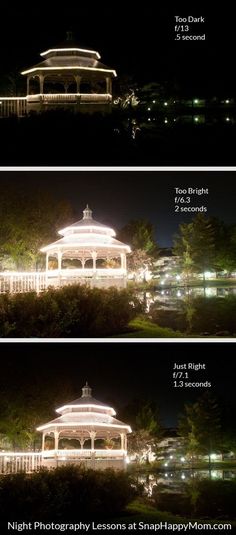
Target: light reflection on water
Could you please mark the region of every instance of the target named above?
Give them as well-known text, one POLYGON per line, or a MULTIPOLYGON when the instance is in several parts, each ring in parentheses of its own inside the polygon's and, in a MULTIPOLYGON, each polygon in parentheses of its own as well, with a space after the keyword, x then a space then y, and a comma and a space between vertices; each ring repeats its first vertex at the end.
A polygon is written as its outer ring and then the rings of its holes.
POLYGON ((170 492, 183 492, 183 483, 190 482, 194 480, 206 479, 217 480, 234 480, 236 477, 236 469, 225 470, 221 469, 215 469, 210 471, 208 470, 192 470, 174 471, 152 473, 144 474, 146 473, 141 473, 137 475, 137 483, 143 485, 145 492, 148 496, 152 496, 153 488, 159 488, 160 492, 168 490, 170 492))
POLYGON ((222 287, 187 287, 189 288, 179 287, 162 289, 158 289, 151 291, 139 292, 139 297, 144 303, 145 301, 146 310, 149 311, 151 306, 156 305, 157 308, 175 309, 179 307, 179 305, 189 297, 193 298, 196 297, 203 297, 207 298, 212 297, 219 297, 224 298, 230 296, 236 296, 236 286, 222 287))
POLYGON ((185 125, 188 126, 192 126, 195 128, 206 126, 224 125, 229 127, 236 124, 236 114, 231 112, 226 111, 216 114, 203 113, 199 110, 195 110, 193 114, 189 113, 184 113, 180 114, 170 113, 166 115, 163 114, 157 115, 150 112, 147 117, 142 119, 137 117, 135 118, 129 118, 126 124, 126 128, 130 133, 132 139, 135 139, 141 131, 143 132, 153 130, 153 131, 162 129, 167 130, 174 127, 177 128, 185 125))

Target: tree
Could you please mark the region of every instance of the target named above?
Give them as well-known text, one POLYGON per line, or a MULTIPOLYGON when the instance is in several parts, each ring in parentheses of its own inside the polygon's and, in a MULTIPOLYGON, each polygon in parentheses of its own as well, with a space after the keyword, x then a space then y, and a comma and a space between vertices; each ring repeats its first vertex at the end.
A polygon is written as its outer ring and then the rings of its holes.
POLYGON ((68 201, 54 199, 49 193, 37 191, 27 193, 23 190, 15 186, 14 189, 9 188, 1 194, 0 205, 0 216, 1 220, 0 241, 0 258, 2 265, 1 269, 8 267, 9 263, 11 268, 20 269, 37 269, 44 261, 44 256, 40 252, 40 248, 44 245, 58 238, 57 231, 60 227, 71 221, 72 215, 72 210, 68 201))
POLYGON ((179 226, 179 234, 175 237, 174 244, 174 254, 180 257, 181 266, 188 279, 189 275, 194 272, 202 273, 205 282, 205 271, 214 268, 215 250, 214 229, 210 219, 207 219, 203 213, 198 213, 191 223, 184 223, 179 226))
POLYGON ((209 460, 209 467, 211 463, 211 454, 219 450, 222 444, 221 427, 221 414, 218 404, 216 400, 208 390, 194 403, 185 405, 185 413, 180 417, 179 424, 179 434, 184 437, 186 451, 190 456, 207 455, 209 460))
POLYGON ((134 401, 126 410, 125 416, 131 422, 133 431, 129 438, 128 444, 129 452, 134 455, 139 463, 143 458, 148 462, 149 453, 156 450, 158 441, 162 435, 162 428, 160 422, 160 418, 158 409, 155 403, 148 401, 140 400, 142 401, 134 401))
POLYGON ((7 377, 0 391, 0 404, 1 408, 0 417, 0 434, 3 438, 7 438, 8 442, 13 450, 28 449, 34 449, 41 446, 41 437, 36 429, 42 422, 55 417, 53 407, 57 406, 61 401, 61 399, 70 399, 74 394, 69 383, 64 381, 59 384, 58 383, 52 384, 52 380, 44 380, 44 394, 42 399, 42 384, 39 378, 35 377, 33 382, 27 375, 27 371, 24 371, 25 379, 22 377, 15 378, 15 384, 8 384, 9 378, 7 377))
POLYGON ((21 75, 20 74, 21 67, 19 66, 15 66, 10 72, 6 73, 1 77, 0 84, 0 90, 1 94, 11 97, 17 97, 15 96, 25 95, 26 89, 25 81, 21 75))
POLYGON ((130 75, 124 75, 119 78, 115 88, 115 93, 114 104, 119 106, 124 109, 128 109, 129 111, 133 108, 136 108, 139 104, 138 92, 138 88, 137 84, 134 80, 130 75))
POLYGON ((230 273, 236 270, 236 225, 227 225, 223 222, 216 218, 211 218, 211 224, 213 228, 214 232, 215 250, 215 264, 218 270, 222 271, 224 270, 230 273))
POLYGON ((118 235, 118 239, 130 245, 132 250, 131 254, 129 254, 127 258, 128 270, 143 274, 143 278, 145 281, 145 272, 148 270, 152 270, 154 262, 158 255, 158 247, 155 238, 155 230, 153 224, 143 219, 132 220, 119 231, 118 235))

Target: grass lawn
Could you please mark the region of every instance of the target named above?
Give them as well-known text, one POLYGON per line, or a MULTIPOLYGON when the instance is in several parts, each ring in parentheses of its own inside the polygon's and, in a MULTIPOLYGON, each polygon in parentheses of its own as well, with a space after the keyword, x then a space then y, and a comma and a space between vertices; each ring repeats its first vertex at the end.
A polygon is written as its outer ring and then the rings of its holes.
POLYGON ((137 499, 127 506, 127 515, 120 517, 114 521, 127 524, 135 522, 137 523, 142 522, 151 524, 152 523, 167 522, 173 524, 179 524, 197 521, 197 522, 202 524, 205 523, 218 523, 222 524, 227 523, 231 523, 234 528, 236 525, 236 521, 225 520, 205 519, 188 518, 175 515, 169 512, 161 511, 158 510, 152 506, 139 499, 137 499))
POLYGON ((172 330, 171 328, 161 327, 155 324, 148 320, 141 318, 136 318, 129 323, 129 327, 131 328, 130 332, 120 335, 115 337, 122 338, 179 338, 186 337, 186 334, 181 332, 172 330))
POLYGON ((171 514, 173 513, 160 511, 150 505, 145 503, 141 500, 137 499, 127 506, 126 511, 127 509, 127 516, 123 516, 119 518, 119 522, 129 523, 134 522, 143 522, 152 523, 163 522, 167 521, 173 523, 181 523, 189 521, 185 518, 171 514))

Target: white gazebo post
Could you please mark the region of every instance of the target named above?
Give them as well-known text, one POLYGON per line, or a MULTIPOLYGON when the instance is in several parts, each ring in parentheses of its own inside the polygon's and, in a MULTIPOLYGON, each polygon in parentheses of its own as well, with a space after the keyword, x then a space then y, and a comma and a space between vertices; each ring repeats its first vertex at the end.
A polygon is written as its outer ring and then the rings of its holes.
POLYGON ((92 431, 88 434, 90 434, 91 442, 91 456, 92 468, 95 468, 95 450, 94 446, 96 434, 96 432, 92 431))
POLYGON ((49 265, 49 254, 47 251, 46 256, 46 273, 48 271, 49 265))
POLYGON ((126 257, 125 253, 121 253, 120 255, 121 259, 121 268, 126 271, 126 257))
POLYGON ((96 251, 92 251, 91 255, 93 260, 93 271, 96 272, 96 265, 97 253, 96 251))
POLYGON ((96 433, 95 431, 91 431, 89 434, 91 439, 91 450, 94 451, 95 447, 94 449, 95 441, 96 433))
POLYGON ((32 77, 29 76, 27 76, 27 95, 29 95, 29 93, 30 79, 32 77))
POLYGON ((44 91, 44 75, 42 74, 39 75, 40 91, 40 95, 43 95, 44 91))
POLYGON ((81 450, 83 450, 84 442, 85 444, 85 439, 84 438, 80 438, 79 440, 81 448, 81 450))
POLYGON ((54 430, 54 448, 57 452, 58 449, 59 439, 59 432, 56 430, 54 430))
POLYGON ((60 251, 59 250, 57 254, 58 258, 58 271, 61 271, 62 265, 62 252, 60 251))
POLYGON ((112 93, 112 81, 110 77, 106 77, 106 93, 111 95, 112 93))
POLYGON ((76 91, 78 95, 80 92, 80 88, 81 76, 77 75, 75 75, 76 87, 76 91))
POLYGON ((45 440, 46 434, 47 433, 43 432, 42 439, 42 451, 46 450, 45 449, 45 440))

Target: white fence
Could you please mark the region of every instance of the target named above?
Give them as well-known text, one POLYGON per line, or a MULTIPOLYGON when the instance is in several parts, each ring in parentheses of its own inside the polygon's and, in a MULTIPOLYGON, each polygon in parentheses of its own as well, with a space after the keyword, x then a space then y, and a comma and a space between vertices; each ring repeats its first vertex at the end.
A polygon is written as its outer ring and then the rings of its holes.
POLYGON ((0 272, 0 293, 9 293, 13 294, 34 291, 38 293, 42 292, 50 286, 57 288, 68 285, 75 284, 88 284, 92 287, 108 288, 114 286, 121 288, 126 287, 126 271, 121 268, 112 268, 108 269, 66 269, 37 272, 0 272))
POLYGON ((38 470, 42 465, 42 453, 32 453, 24 452, 26 453, 18 452, 14 453, 10 452, 8 453, 0 453, 0 474, 8 474, 22 472, 22 471, 28 473, 38 470))
POLYGON ((27 97, 0 97, 0 117, 6 118, 11 116, 15 116, 20 117, 25 116, 27 112, 27 97))

